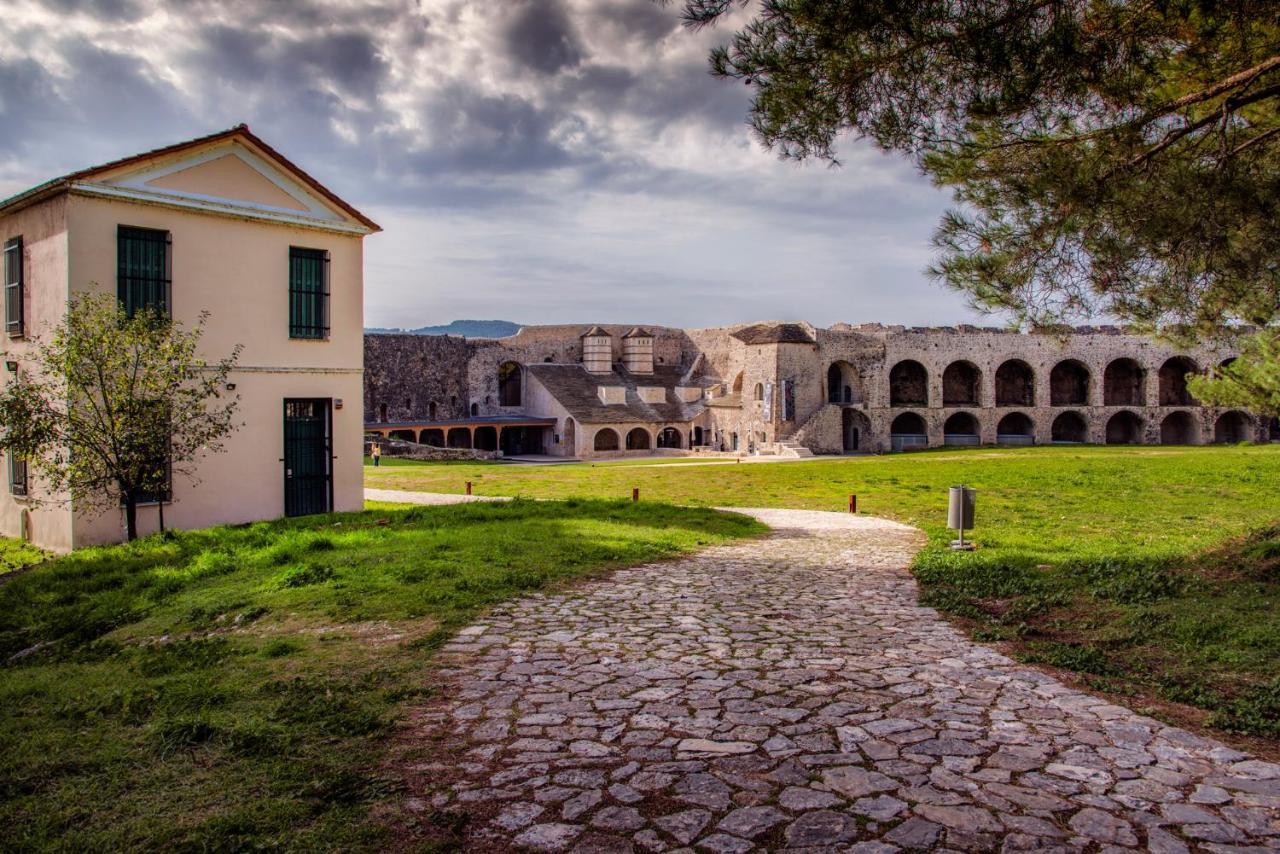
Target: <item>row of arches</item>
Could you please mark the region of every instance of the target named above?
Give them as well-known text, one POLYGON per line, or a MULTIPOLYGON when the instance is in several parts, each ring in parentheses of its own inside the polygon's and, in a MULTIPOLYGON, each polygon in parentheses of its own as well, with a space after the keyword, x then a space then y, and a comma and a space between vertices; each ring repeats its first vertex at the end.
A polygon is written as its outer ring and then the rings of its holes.
MULTIPOLYGON (((1201 432, 1196 418, 1188 411, 1169 413, 1160 423, 1160 443, 1172 445, 1198 444, 1201 440, 1201 432)), ((1104 437, 1106 444, 1142 444, 1146 423, 1137 413, 1127 410, 1115 414, 1106 422, 1104 437)), ((892 444, 896 448, 927 444, 927 427, 924 419, 919 413, 907 412, 895 417, 890 428, 892 444)), ((958 412, 948 417, 943 426, 944 445, 976 445, 980 443, 980 423, 977 416, 968 412, 958 412)), ((1217 443, 1237 443, 1252 439, 1252 419, 1245 412, 1231 411, 1220 415, 1214 425, 1212 442, 1217 443)), ((997 444, 1034 444, 1034 422, 1027 414, 1018 412, 1004 415, 996 425, 997 444)), ((1055 416, 1051 426, 1051 441, 1057 443, 1083 443, 1089 440, 1088 422, 1080 412, 1068 411, 1055 416)))
MULTIPOLYGON (((1147 372, 1135 359, 1120 357, 1107 364, 1102 377, 1102 404, 1108 406, 1147 406, 1147 372)), ((1048 379, 1050 406, 1088 406, 1094 379, 1088 366, 1076 359, 1063 359, 1051 369, 1048 379)), ((999 365, 994 376, 994 405, 998 407, 1035 406, 1036 378, 1034 367, 1020 359, 1009 359, 999 365)), ((982 369, 968 360, 959 360, 947 366, 942 375, 942 406, 982 406, 982 369)), ((896 363, 889 371, 890 406, 928 406, 929 371, 920 362, 908 359, 896 363)), ((1194 406, 1199 404, 1188 389, 1187 375, 1197 373, 1202 369, 1185 355, 1167 359, 1157 373, 1159 406, 1194 406)), ((860 402, 856 373, 846 362, 835 362, 828 368, 828 401, 834 403, 860 402)))
POLYGON ((681 449, 684 445, 681 432, 673 427, 666 427, 657 432, 656 439, 647 428, 637 427, 626 432, 625 437, 620 436, 619 431, 612 428, 601 428, 594 433, 593 446, 594 451, 649 450, 653 447, 681 449))

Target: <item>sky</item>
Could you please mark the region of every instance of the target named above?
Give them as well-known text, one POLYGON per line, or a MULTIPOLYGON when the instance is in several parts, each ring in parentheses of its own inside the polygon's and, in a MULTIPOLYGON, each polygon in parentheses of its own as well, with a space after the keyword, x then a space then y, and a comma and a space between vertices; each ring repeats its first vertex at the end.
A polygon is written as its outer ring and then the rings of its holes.
POLYGON ((609 322, 698 327, 771 319, 921 325, 1000 321, 981 318, 924 273, 932 255, 929 238, 950 199, 901 158, 849 139, 840 148, 841 167, 783 161, 761 148, 746 125, 751 89, 707 74, 707 50, 731 36, 732 23, 694 33, 680 26, 677 6, 639 0, 133 0, 6 0, 0 28, 0 194, 7 196, 62 173, 242 123, 382 225, 385 231, 366 239, 365 325, 408 328, 464 318, 539 323, 609 322))

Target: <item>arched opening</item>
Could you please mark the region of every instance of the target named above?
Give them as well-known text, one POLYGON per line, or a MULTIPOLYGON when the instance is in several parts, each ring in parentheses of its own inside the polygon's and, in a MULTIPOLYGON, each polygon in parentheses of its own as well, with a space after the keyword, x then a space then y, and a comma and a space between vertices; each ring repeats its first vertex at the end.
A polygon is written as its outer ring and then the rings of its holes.
POLYGON ((829 403, 842 404, 861 403, 864 399, 860 374, 852 365, 844 361, 835 361, 829 367, 827 373, 827 398, 829 403))
POLYGON ((439 429, 424 429, 420 435, 420 444, 435 447, 445 447, 445 439, 443 431, 439 429))
POLYGON ((1198 431, 1195 421, 1189 413, 1183 411, 1171 413, 1163 419, 1160 426, 1160 441, 1162 445, 1190 445, 1198 443, 1198 431))
POLYGON ((563 433, 561 439, 562 444, 570 454, 576 453, 576 422, 571 418, 566 418, 564 424, 563 433))
POLYGON ((474 402, 470 406, 470 415, 473 417, 478 417, 479 413, 479 404, 474 402))
POLYGON ((617 432, 610 428, 602 428, 595 433, 594 440, 594 450, 599 451, 615 451, 619 450, 619 438, 617 432))
POLYGON ((1271 418, 1268 425, 1268 440, 1273 443, 1280 442, 1280 418, 1271 418))
POLYGON ((957 446, 976 446, 980 444, 980 432, 979 423, 975 416, 967 412, 960 412, 950 416, 944 424, 944 445, 957 446))
POLYGON ((763 401, 764 391, 764 387, 762 383, 757 383, 754 388, 754 399, 757 401, 763 401))
POLYGON ((700 447, 704 445, 704 429, 700 426, 695 426, 692 431, 692 445, 696 447, 700 447))
POLYGON ((1087 367, 1079 361, 1071 359, 1059 362, 1052 370, 1050 376, 1050 405, 1055 406, 1082 406, 1088 404, 1090 373, 1087 367))
POLYGON ((735 378, 732 387, 732 392, 736 394, 741 394, 743 387, 743 373, 739 372, 735 378))
POLYGON ((1034 372, 1030 365, 1023 360, 1011 359, 1001 364, 996 372, 996 406, 1034 406, 1034 372))
POLYGON ((1145 406, 1145 372, 1135 360, 1127 358, 1119 358, 1108 364, 1104 373, 1104 406, 1145 406))
POLYGON ((493 426, 483 426, 476 428, 474 434, 474 448, 486 451, 495 451, 498 447, 498 438, 497 429, 493 426))
POLYGON ((1198 372, 1198 367, 1190 358, 1178 356, 1167 360, 1160 369, 1158 377, 1159 387, 1159 406, 1193 406, 1198 404, 1187 387, 1187 375, 1198 372))
POLYGON ((428 412, 429 420, 435 421, 437 415, 437 404, 433 401, 429 403, 428 412))
MULTIPOLYGON (((861 450, 863 445, 863 439, 869 433, 869 423, 866 417, 860 412, 854 409, 845 408, 842 412, 842 448, 844 452, 849 453, 861 450)), ((759 440, 760 445, 764 443, 764 434, 762 433, 759 440)))
POLYGON ((651 438, 649 432, 643 428, 637 427, 628 432, 625 439, 625 446, 626 450, 649 450, 651 447, 651 438))
POLYGON ((967 361, 956 361, 947 366, 943 374, 943 406, 978 406, 980 401, 981 371, 977 366, 967 361))
POLYGON ((737 432, 733 432, 731 435, 731 450, 735 451, 739 450, 739 438, 737 432))
POLYGON ((467 428, 452 428, 448 431, 447 438, 447 447, 452 448, 472 448, 471 431, 467 428))
POLYGON ((673 427, 667 427, 662 429, 658 436, 657 443, 657 448, 682 448, 682 443, 680 431, 673 427))
POLYGON ((450 408, 451 414, 457 412, 458 404, 458 399, 456 395, 450 397, 450 408))
POLYGON ((1252 419, 1244 413, 1239 411, 1231 411, 1220 416, 1217 420, 1214 430, 1214 442, 1221 444, 1233 444, 1251 440, 1252 419))
POLYGON ((522 366, 515 362, 505 362, 498 369, 498 383, 499 405, 506 407, 516 407, 521 405, 522 389, 522 366))
POLYGON ((923 365, 913 360, 903 360, 892 367, 889 377, 891 406, 925 406, 928 401, 928 374, 923 365))
POLYGON ((412 443, 415 442, 416 435, 413 430, 394 430, 389 433, 389 438, 412 443))
POLYGON ((1025 413, 1015 412, 1005 416, 997 423, 997 443, 1009 445, 1029 445, 1034 444, 1034 425, 1031 419, 1025 413))
POLYGON ((1087 441, 1088 435, 1087 423, 1083 416, 1077 412, 1072 411, 1059 414, 1054 420, 1051 426, 1051 441, 1055 443, 1083 443, 1087 441))
POLYGON ((1107 422, 1105 438, 1107 444, 1141 444, 1143 423, 1139 416, 1129 411, 1122 411, 1112 416, 1107 422))
POLYGON ((928 445, 927 429, 923 418, 916 413, 909 412, 901 414, 895 418, 891 424, 890 430, 891 448, 896 451, 912 448, 922 448, 928 445))
POLYGON ((384 423, 388 421, 388 405, 384 403, 379 405, 379 421, 384 423))

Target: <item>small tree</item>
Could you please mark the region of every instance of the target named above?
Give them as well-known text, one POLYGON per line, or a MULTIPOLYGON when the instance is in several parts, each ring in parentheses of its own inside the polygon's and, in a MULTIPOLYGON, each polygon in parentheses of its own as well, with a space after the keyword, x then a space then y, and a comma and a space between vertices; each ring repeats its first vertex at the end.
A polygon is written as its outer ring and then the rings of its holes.
POLYGON ((128 315, 113 296, 92 295, 72 298, 63 321, 33 351, 17 376, 0 394, 0 450, 25 459, 54 495, 101 510, 124 504, 128 540, 136 539, 138 501, 167 494, 172 476, 180 474, 195 482, 194 465, 201 457, 222 451, 224 439, 241 425, 234 422, 239 398, 223 398, 227 378, 240 354, 239 344, 227 358, 211 363, 197 355, 197 346, 208 316, 204 312, 193 330, 149 309, 128 315))

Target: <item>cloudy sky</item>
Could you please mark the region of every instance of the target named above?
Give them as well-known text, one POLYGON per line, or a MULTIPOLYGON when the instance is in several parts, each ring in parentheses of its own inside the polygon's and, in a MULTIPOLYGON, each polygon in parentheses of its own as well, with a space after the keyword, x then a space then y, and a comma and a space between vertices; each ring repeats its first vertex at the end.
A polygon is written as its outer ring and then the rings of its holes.
POLYGON ((897 158, 850 141, 842 149, 843 168, 782 162, 752 141, 745 123, 750 91, 706 74, 706 50, 729 35, 724 27, 694 34, 680 27, 676 9, 642 0, 180 0, 6 0, 0 27, 0 192, 7 195, 64 172, 243 122, 386 228, 366 242, 366 325, 410 327, 469 317, 533 323, 592 321, 700 326, 762 319, 941 324, 975 319, 960 299, 924 277, 931 232, 948 199, 897 158))

